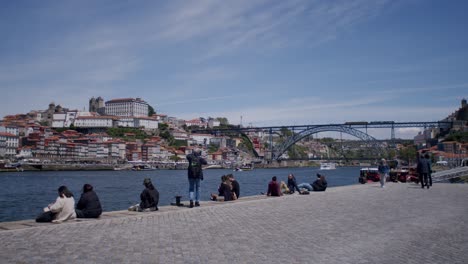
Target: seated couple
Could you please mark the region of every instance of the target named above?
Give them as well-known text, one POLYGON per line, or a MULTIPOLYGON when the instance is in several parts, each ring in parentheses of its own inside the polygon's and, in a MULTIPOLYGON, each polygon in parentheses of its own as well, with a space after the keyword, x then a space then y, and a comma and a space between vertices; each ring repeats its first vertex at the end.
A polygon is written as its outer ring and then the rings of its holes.
POLYGON ((158 190, 156 189, 149 178, 145 178, 142 184, 146 187, 145 188, 140 195, 140 198, 141 202, 128 208, 129 211, 134 211, 143 212, 156 211, 158 210, 159 194, 158 190))
POLYGON ((55 202, 50 204, 44 208, 44 212, 36 218, 36 222, 51 222, 58 223, 77 218, 97 218, 101 215, 102 211, 101 205, 98 197, 90 184, 85 184, 83 187, 83 191, 75 210, 74 205, 75 201, 71 192, 66 186, 60 186, 58 190, 58 196, 55 202))
POLYGON ((236 200, 239 198, 240 192, 240 188, 239 183, 235 180, 233 175, 231 174, 227 174, 229 175, 223 175, 221 178, 221 182, 218 189, 218 195, 212 193, 211 196, 211 200, 216 201, 220 200, 221 195, 222 196, 224 197, 224 201, 229 201, 236 200))
POLYGON ((325 191, 327 187, 327 182, 324 175, 317 173, 317 180, 315 180, 312 184, 306 183, 302 183, 297 186, 301 189, 306 189, 309 191, 313 191, 317 192, 321 191, 325 191))

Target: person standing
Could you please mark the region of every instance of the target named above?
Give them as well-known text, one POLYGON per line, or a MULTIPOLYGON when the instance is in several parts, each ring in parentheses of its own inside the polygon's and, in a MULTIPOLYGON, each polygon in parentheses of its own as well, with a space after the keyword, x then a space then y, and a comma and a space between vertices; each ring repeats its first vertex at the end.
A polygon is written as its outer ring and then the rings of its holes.
POLYGON ((195 201, 195 206, 200 206, 200 181, 203 180, 203 176, 202 165, 206 165, 207 161, 201 157, 201 150, 195 148, 191 154, 187 155, 187 159, 189 163, 188 170, 189 190, 190 206, 188 207, 193 208, 194 206, 194 199, 195 201))
POLYGON ((378 169, 380 176, 380 180, 381 188, 384 188, 385 186, 385 182, 389 172, 389 167, 385 159, 382 159, 379 165, 378 169))
MULTIPOLYGON (((417 172, 418 172, 421 183, 421 188, 425 188, 423 187, 426 186, 428 190, 430 188, 430 184, 428 180, 431 170, 431 165, 429 160, 429 156, 427 153, 427 158, 425 157, 421 157, 419 160, 417 167, 417 172)), ((431 182, 432 184, 432 180, 431 178, 431 182)))
POLYGON ((427 161, 429 166, 428 177, 428 182, 429 184, 428 189, 430 185, 431 187, 432 185, 432 164, 431 166, 432 162, 431 159, 428 153, 426 153, 425 156, 424 156, 427 161))

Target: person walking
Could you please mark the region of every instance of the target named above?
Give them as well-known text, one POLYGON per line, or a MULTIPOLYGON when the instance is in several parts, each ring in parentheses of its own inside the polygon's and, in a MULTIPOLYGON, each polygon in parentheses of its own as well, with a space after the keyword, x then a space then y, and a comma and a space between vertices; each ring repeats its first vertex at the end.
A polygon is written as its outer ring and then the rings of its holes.
POLYGON ((385 159, 382 159, 379 165, 378 169, 380 176, 380 180, 381 188, 384 188, 385 186, 385 182, 388 175, 390 169, 389 168, 385 159))
POLYGON ((189 195, 190 203, 189 207, 192 208, 195 206, 200 206, 200 183, 203 179, 202 165, 206 165, 207 161, 201 157, 201 150, 197 148, 193 150, 193 152, 186 157, 189 163, 188 169, 189 191, 189 195), (195 199, 195 204, 193 203, 195 199))
POLYGON ((429 183, 429 181, 428 178, 431 172, 431 165, 429 160, 429 156, 426 152, 426 156, 424 157, 422 156, 419 160, 417 167, 417 172, 418 172, 421 183, 421 188, 425 188, 423 187, 426 186, 428 190, 429 189, 432 182, 432 178, 429 183))

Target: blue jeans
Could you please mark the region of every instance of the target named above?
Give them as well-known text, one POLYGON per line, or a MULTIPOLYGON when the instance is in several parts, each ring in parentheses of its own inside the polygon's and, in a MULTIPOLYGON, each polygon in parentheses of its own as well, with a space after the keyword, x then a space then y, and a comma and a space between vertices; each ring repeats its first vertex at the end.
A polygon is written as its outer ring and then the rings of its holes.
POLYGON ((386 179, 388 175, 387 173, 381 173, 380 176, 380 181, 381 187, 384 187, 386 179))
POLYGON ((302 183, 298 185, 298 188, 301 189, 308 189, 306 190, 311 191, 313 190, 312 186, 308 183, 302 183))
POLYGON ((195 200, 197 202, 201 201, 200 200, 200 179, 189 178, 189 197, 191 201, 195 200))

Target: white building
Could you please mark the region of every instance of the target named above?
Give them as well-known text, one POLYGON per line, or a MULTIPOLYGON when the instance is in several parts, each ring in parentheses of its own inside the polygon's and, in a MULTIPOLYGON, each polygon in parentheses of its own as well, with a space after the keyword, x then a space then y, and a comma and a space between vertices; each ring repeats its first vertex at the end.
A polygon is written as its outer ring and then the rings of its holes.
POLYGON ((142 127, 146 129, 157 129, 159 125, 159 122, 154 118, 149 118, 151 117, 146 118, 142 117, 137 117, 139 118, 135 118, 135 127, 142 127))
POLYGON ((19 134, 19 128, 15 126, 0 126, 0 133, 7 133, 12 134, 16 136, 20 135, 19 134))
POLYGON ((75 123, 74 122, 75 127, 94 128, 109 128, 114 127, 114 123, 115 117, 109 116, 80 116, 76 118, 75 123))
POLYGON ((210 144, 211 140, 214 136, 209 134, 192 134, 191 137, 196 144, 201 145, 206 145, 210 144))
POLYGON ((17 154, 17 150, 19 146, 19 140, 18 136, 15 135, 10 133, 0 132, 0 156, 14 156, 17 154))
POLYGON ((107 115, 111 115, 125 117, 135 117, 139 116, 148 117, 148 111, 149 107, 148 103, 144 101, 139 98, 133 99, 135 98, 125 98, 121 99, 115 99, 105 102, 105 112, 107 115))
POLYGON ((216 120, 217 119, 210 118, 208 121, 208 126, 209 128, 218 127, 220 126, 220 121, 216 120))
POLYGON ((77 111, 72 111, 74 112, 59 113, 53 114, 52 127, 57 128, 71 127, 69 126, 73 124, 75 120, 79 115, 77 111))
POLYGON ((121 117, 117 122, 117 126, 122 127, 131 127, 149 129, 157 129, 159 125, 159 120, 158 122, 155 118, 147 117, 121 117))
POLYGON ((204 122, 199 118, 195 119, 193 119, 191 120, 185 121, 185 125, 188 127, 195 126, 201 128, 207 128, 208 124, 209 123, 204 122))

